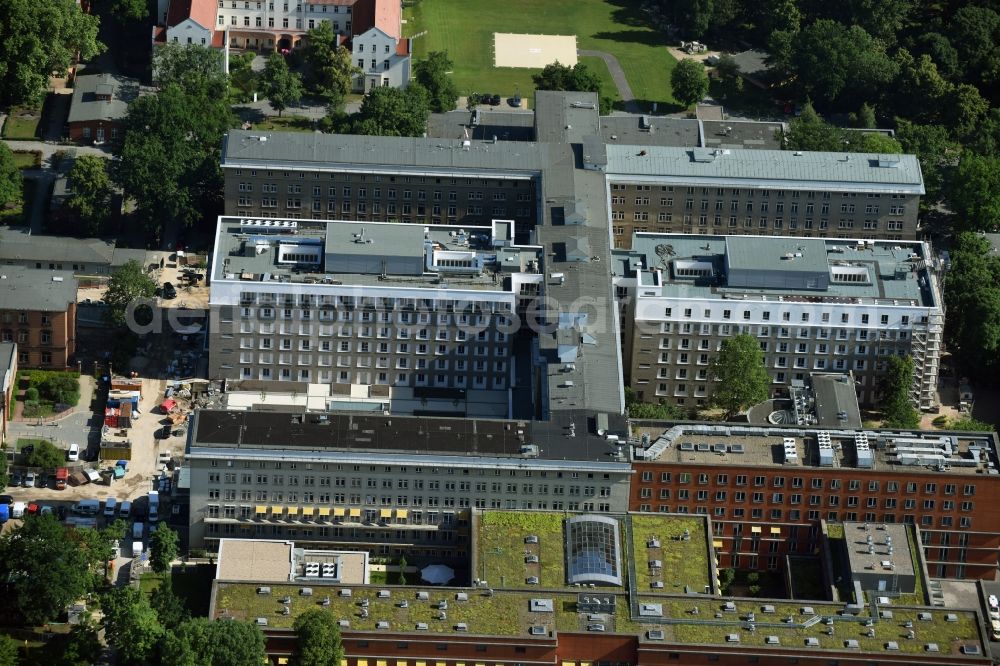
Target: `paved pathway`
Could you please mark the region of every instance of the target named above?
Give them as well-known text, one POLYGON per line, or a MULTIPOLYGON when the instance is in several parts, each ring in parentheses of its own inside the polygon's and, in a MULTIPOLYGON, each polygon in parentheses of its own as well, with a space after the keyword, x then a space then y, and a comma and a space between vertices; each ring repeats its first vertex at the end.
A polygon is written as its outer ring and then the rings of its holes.
POLYGON ((85 146, 35 140, 30 141, 24 140, 5 140, 4 141, 12 151, 40 151, 42 155, 42 167, 51 167, 51 158, 57 151, 73 152, 77 155, 96 155, 104 157, 111 157, 112 153, 110 147, 85 146))
POLYGON ((599 57, 605 62, 624 104, 624 109, 630 113, 641 113, 642 111, 635 99, 623 70, 615 56, 606 52, 601 51, 580 49, 577 56, 599 57))

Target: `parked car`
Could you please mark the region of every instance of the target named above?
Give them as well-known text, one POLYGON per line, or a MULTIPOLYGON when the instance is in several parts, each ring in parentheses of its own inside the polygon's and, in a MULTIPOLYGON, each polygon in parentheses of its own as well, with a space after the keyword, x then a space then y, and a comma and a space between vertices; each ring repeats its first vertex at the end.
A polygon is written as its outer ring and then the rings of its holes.
POLYGON ((498 94, 494 94, 490 96, 489 102, 491 106, 499 106, 501 103, 501 96, 498 94))
POLYGON ((32 472, 28 471, 26 474, 23 481, 23 487, 34 487, 36 479, 36 475, 32 472))
POLYGON ((11 495, 0 495, 0 504, 4 504, 8 505, 13 503, 15 501, 11 495))
POLYGON ((10 487, 20 487, 22 484, 22 476, 20 472, 15 471, 10 478, 10 487))
POLYGON ((67 460, 71 462, 78 462, 80 457, 80 448, 78 444, 72 443, 69 447, 67 451, 67 460))
POLYGON ((988 598, 988 605, 991 610, 1000 610, 1000 599, 995 595, 991 594, 988 598))
POLYGON ((169 282, 165 282, 163 286, 162 297, 167 300, 173 299, 177 297, 177 293, 175 287, 169 282))

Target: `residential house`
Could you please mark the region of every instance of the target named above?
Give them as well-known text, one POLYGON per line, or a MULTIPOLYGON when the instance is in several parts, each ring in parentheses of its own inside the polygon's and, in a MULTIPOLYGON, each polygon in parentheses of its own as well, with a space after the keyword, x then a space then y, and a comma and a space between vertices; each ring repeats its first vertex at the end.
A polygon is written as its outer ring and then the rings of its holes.
POLYGON ((0 342, 17 342, 17 362, 19 366, 61 369, 69 367, 75 355, 77 281, 71 271, 52 271, 14 267, 3 267, 0 271, 0 342))
POLYGON ((362 34, 355 37, 352 43, 352 53, 357 66, 362 69, 362 74, 355 78, 354 86, 356 91, 368 92, 377 87, 386 87, 405 88, 409 82, 411 65, 410 40, 392 36, 379 27, 372 27, 362 34))
POLYGON ((139 81, 130 78, 106 73, 93 75, 82 75, 76 78, 68 120, 69 136, 74 142, 100 144, 120 141, 123 131, 123 121, 126 116, 129 102, 139 95, 139 81))

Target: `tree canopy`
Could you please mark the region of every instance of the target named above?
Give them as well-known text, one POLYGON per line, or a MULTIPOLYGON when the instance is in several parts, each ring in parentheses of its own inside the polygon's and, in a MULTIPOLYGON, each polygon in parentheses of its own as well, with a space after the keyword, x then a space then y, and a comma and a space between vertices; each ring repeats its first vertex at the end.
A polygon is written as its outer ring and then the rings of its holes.
POLYGON ((200 96, 225 102, 229 94, 228 79, 224 69, 224 56, 221 50, 195 44, 187 45, 169 42, 155 48, 152 65, 154 79, 162 89, 172 84, 177 86, 187 95, 200 96))
POLYGON ((771 379, 764 366, 763 354, 757 339, 747 334, 741 334, 723 341, 717 356, 712 360, 709 370, 711 376, 717 384, 711 398, 713 404, 724 409, 727 421, 744 409, 768 398, 771 379))
POLYGON ((655 404, 643 402, 638 400, 634 391, 631 387, 625 387, 625 397, 626 407, 629 417, 633 419, 652 420, 675 420, 683 418, 683 414, 680 408, 675 405, 667 404, 655 404))
POLYGON ((957 235, 951 249, 951 267, 945 278, 944 293, 948 315, 945 321, 946 342, 957 360, 961 372, 979 381, 995 382, 1000 356, 1000 258, 991 253, 989 241, 975 233, 965 232, 957 235))
POLYGON ((74 542, 66 537, 67 529, 50 514, 29 516, 22 524, 0 536, 0 580, 6 581, 5 603, 29 625, 38 625, 57 618, 69 604, 91 589, 93 580, 86 555, 74 542))
POLYGON ((891 428, 919 428, 920 416, 918 411, 913 407, 909 395, 913 380, 914 364, 912 357, 908 356, 903 357, 893 355, 888 358, 885 371, 881 378, 880 387, 880 404, 883 414, 883 426, 891 428))
POLYGON ((106 160, 96 155, 82 155, 77 158, 69 174, 69 180, 72 193, 65 206, 74 213, 80 224, 80 231, 83 235, 96 236, 103 233, 111 216, 110 206, 114 191, 106 160))
POLYGON ((150 562, 154 572, 163 573, 169 572, 171 563, 178 555, 178 534, 168 526, 161 524, 157 530, 150 538, 150 562))
POLYGON ((600 96, 600 78, 583 63, 578 61, 572 68, 557 62, 547 65, 541 72, 531 76, 537 90, 592 92, 599 94, 600 113, 605 114, 610 113, 612 99, 600 96))
POLYGON ((692 59, 683 59, 676 65, 671 73, 671 84, 674 98, 685 107, 689 107, 701 101, 707 93, 709 88, 709 82, 704 65, 699 61, 692 59))
POLYGON ((123 326, 126 322, 126 315, 129 305, 137 299, 152 298, 156 289, 156 282, 146 274, 143 266, 133 259, 115 270, 110 277, 104 299, 107 306, 106 315, 109 322, 115 326, 123 326))
POLYGON ((9 636, 5 634, 0 634, 0 666, 18 666, 19 662, 19 657, 18 644, 9 636))
POLYGON ((344 655, 337 619, 324 609, 314 608, 299 615, 295 620, 293 626, 297 639, 293 660, 296 666, 339 666, 344 655))
POLYGON ((428 91, 430 110, 437 113, 454 110, 458 99, 458 90, 450 74, 454 67, 453 63, 449 58, 447 52, 435 51, 427 54, 426 58, 417 62, 414 68, 414 79, 428 91))
MULTIPOLYGON (((146 222, 153 238, 158 238, 166 224, 175 220, 184 225, 192 225, 199 219, 211 217, 221 206, 222 177, 220 166, 221 137, 236 122, 225 95, 217 98, 207 92, 221 87, 193 75, 185 83, 193 92, 186 92, 179 83, 170 83, 157 94, 142 96, 131 103, 125 123, 125 138, 119 148, 114 177, 127 196, 136 202, 139 216, 146 222)), ((228 86, 223 77, 222 87, 228 86)))
POLYGON ((1000 157, 978 155, 967 151, 962 156, 954 172, 949 176, 946 189, 946 198, 950 207, 958 217, 958 228, 966 230, 993 232, 1000 230, 1000 157))
POLYGON ((202 618, 194 618, 183 623, 166 635, 161 652, 161 666, 240 666, 263 663, 266 656, 263 634, 257 626, 243 621, 222 619, 213 621, 202 618))
POLYGON ((111 0, 110 11, 113 16, 121 23, 136 22, 144 21, 148 15, 148 3, 144 0, 111 0))
POLYGON ((115 648, 120 661, 127 665, 140 666, 149 662, 164 637, 164 631, 158 620, 155 612, 139 589, 129 586, 112 588, 102 599, 103 621, 108 642, 115 648))
POLYGON ((171 576, 166 576, 150 595, 149 601, 151 606, 156 612, 160 623, 170 632, 188 619, 190 615, 179 596, 173 592, 171 576))
POLYGON ((385 136, 420 136, 424 133, 429 112, 429 103, 427 91, 418 83, 413 82, 405 90, 389 87, 376 87, 366 95, 358 113, 341 120, 337 129, 343 133, 385 136))
POLYGON ((318 26, 308 31, 304 40, 303 59, 305 70, 305 84, 310 93, 324 100, 329 108, 334 111, 340 111, 343 107, 345 99, 352 89, 354 79, 363 72, 353 62, 351 52, 345 47, 338 44, 338 37, 328 21, 321 21, 318 26))
POLYGON ((279 53, 273 53, 268 57, 264 69, 259 78, 261 90, 270 102, 272 108, 278 111, 279 117, 286 108, 298 104, 303 94, 303 87, 300 75, 289 69, 285 56, 279 53))
POLYGON ((64 451, 58 448, 48 441, 42 440, 35 443, 32 452, 25 457, 25 464, 29 467, 35 467, 50 470, 63 466, 66 461, 66 456, 64 451))
POLYGON ((0 141, 0 206, 9 203, 22 200, 22 178, 19 170, 16 165, 13 154, 9 147, 4 143, 0 141))
POLYGON ((4 0, 0 5, 0 108, 24 104, 34 105, 39 104, 47 88, 49 76, 54 72, 62 73, 67 70, 77 53, 84 62, 104 51, 104 47, 97 39, 99 20, 96 16, 84 13, 76 0, 4 0))

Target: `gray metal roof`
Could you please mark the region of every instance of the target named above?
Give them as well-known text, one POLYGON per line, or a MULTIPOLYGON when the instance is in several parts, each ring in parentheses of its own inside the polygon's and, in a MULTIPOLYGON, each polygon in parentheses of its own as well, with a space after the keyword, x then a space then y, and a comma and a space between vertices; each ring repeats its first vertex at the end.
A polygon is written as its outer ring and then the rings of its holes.
POLYGON ((739 148, 760 150, 765 149, 776 150, 782 148, 778 133, 784 129, 783 123, 777 122, 744 121, 724 120, 707 120, 702 122, 703 130, 703 146, 711 148, 739 148))
POLYGON ((494 136, 501 141, 535 141, 534 113, 528 110, 516 111, 493 111, 480 109, 477 125, 472 124, 473 112, 457 110, 444 113, 430 114, 427 124, 427 136, 435 138, 486 140, 492 140, 494 136))
POLYGON ((19 266, 0 266, 0 308, 11 310, 61 312, 66 310, 69 304, 76 302, 78 282, 71 271, 60 271, 26 268, 19 266))
POLYGON ((522 176, 533 175, 547 160, 548 146, 525 142, 468 141, 452 139, 389 137, 291 132, 269 132, 230 130, 224 141, 222 153, 222 166, 279 169, 283 167, 321 171, 350 169, 362 166, 369 171, 384 167, 387 172, 410 166, 414 171, 454 176, 463 171, 478 173, 488 172, 491 177, 500 177, 504 174, 522 176))
POLYGON ((646 116, 635 114, 616 114, 600 117, 600 128, 602 139, 610 144, 627 145, 651 145, 689 147, 700 146, 698 121, 693 119, 658 116, 646 116), (641 123, 644 117, 648 118, 649 128, 643 128, 641 123))
POLYGON ((138 80, 117 75, 104 73, 92 75, 82 75, 76 78, 74 88, 68 122, 81 122, 95 120, 120 120, 127 115, 128 104, 139 95, 140 88, 138 80), (97 94, 111 95, 110 101, 96 99, 97 94))
POLYGON ((819 425, 835 428, 851 428, 858 429, 862 428, 862 423, 858 401, 853 379, 850 375, 812 373, 810 377, 810 382, 816 401, 815 410, 819 425), (845 418, 840 418, 838 414, 845 414, 845 418))
POLYGON ((657 147, 607 145, 609 177, 649 177, 651 181, 700 184, 710 180, 715 184, 731 187, 769 186, 786 189, 819 189, 892 192, 924 194, 924 187, 919 162, 914 155, 883 156, 865 153, 837 153, 766 150, 657 147), (886 158, 895 166, 879 166, 880 158, 886 158))
POLYGON ((0 232, 0 262, 19 261, 27 261, 56 262, 110 264, 115 250, 113 242, 95 238, 83 239, 63 237, 36 235, 16 230, 5 229, 0 232))
POLYGON ((816 270, 826 271, 828 267, 827 256, 827 244, 823 239, 811 238, 737 236, 736 236, 725 236, 727 265, 732 269, 766 270, 778 267, 785 272, 812 272, 816 270), (792 254, 794 258, 786 259, 786 254, 792 254))
POLYGON ((536 136, 538 141, 556 144, 571 143, 581 143, 586 136, 600 134, 600 119, 597 93, 587 92, 535 91, 535 122, 536 136))

